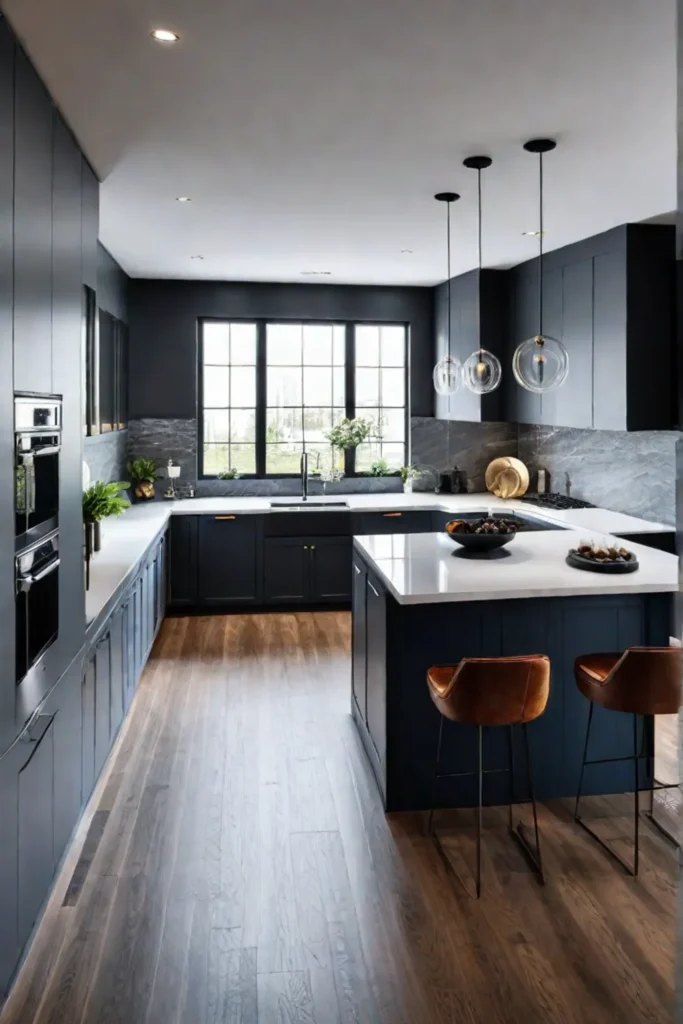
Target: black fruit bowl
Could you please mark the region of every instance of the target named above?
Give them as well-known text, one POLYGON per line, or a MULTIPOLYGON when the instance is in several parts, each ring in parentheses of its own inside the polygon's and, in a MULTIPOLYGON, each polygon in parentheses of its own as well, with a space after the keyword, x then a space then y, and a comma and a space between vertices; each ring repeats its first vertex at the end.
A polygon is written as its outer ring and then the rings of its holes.
POLYGON ((450 532, 446 531, 448 537, 455 543, 472 552, 487 552, 502 547, 510 542, 516 535, 516 531, 512 531, 505 533, 480 533, 450 532))

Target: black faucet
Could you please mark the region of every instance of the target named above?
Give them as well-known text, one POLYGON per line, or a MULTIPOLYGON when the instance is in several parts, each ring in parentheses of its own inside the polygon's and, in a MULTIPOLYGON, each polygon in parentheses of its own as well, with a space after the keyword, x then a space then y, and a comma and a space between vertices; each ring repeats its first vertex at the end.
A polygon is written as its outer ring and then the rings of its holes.
POLYGON ((304 450, 301 455, 301 461, 300 465, 301 471, 302 495, 302 501, 307 501, 308 493, 308 453, 304 450))

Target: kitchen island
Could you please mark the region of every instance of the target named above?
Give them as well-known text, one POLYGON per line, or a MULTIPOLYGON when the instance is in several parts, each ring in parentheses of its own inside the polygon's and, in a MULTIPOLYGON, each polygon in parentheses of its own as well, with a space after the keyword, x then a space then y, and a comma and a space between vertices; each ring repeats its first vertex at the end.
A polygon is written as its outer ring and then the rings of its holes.
MULTIPOLYGON (((352 712, 388 811, 425 809, 431 806, 439 717, 426 688, 426 670, 432 664, 454 664, 464 657, 547 654, 552 662, 551 694, 545 714, 529 728, 538 798, 571 797, 576 791, 589 705, 575 687, 573 667, 576 656, 590 652, 621 651, 632 645, 667 645, 672 632, 674 595, 678 586, 678 564, 676 556, 634 543, 626 544, 639 558, 640 570, 628 575, 613 576, 575 570, 565 563, 566 552, 584 540, 604 541, 604 534, 567 527, 519 534, 493 558, 467 558, 444 532, 412 535, 356 536, 353 551, 353 653, 352 712)), ((595 709, 590 758, 613 758, 632 753, 632 720, 628 715, 595 709)), ((446 723, 440 772, 455 774, 474 770, 477 762, 475 728, 446 723)), ((632 765, 626 763, 595 766, 586 771, 585 793, 622 793, 632 788, 632 765)), ((476 779, 446 778, 439 783, 437 807, 473 806, 477 799, 476 779)), ((485 768, 507 767, 506 730, 492 729, 485 734, 485 768)), ((486 778, 484 800, 488 805, 508 802, 507 776, 494 774, 486 778)), ((648 785, 648 764, 643 762, 642 785, 648 785)), ((526 793, 520 777, 519 795, 526 793)))

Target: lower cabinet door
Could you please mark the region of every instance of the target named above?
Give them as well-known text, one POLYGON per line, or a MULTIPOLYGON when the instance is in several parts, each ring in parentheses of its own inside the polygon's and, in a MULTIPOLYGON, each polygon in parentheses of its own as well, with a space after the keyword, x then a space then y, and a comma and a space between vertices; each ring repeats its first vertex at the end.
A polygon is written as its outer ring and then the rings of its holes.
POLYGON ((18 930, 20 947, 26 942, 50 887, 54 871, 53 846, 54 727, 55 716, 38 714, 21 742, 26 744, 26 760, 18 775, 18 930))
POLYGON ((18 931, 18 893, 17 888, 18 866, 18 774, 26 755, 20 744, 14 744, 0 760, 0 1001, 4 996, 21 952, 18 931))
POLYGON ((350 601, 352 584, 351 569, 351 537, 324 537, 315 539, 310 546, 311 558, 311 600, 316 603, 333 603, 350 601))
POLYGON ((95 652, 91 650, 84 666, 81 695, 82 699, 82 799, 83 805, 87 802, 93 790, 95 779, 95 679, 96 674, 95 665, 95 652))
POLYGON ((82 722, 81 663, 80 658, 75 660, 49 696, 44 707, 45 714, 54 714, 53 732, 54 736, 54 770, 53 857, 55 864, 59 863, 69 841, 80 814, 82 786, 82 722))
POLYGON ((261 517, 247 515, 201 516, 199 526, 198 590, 200 603, 211 605, 242 604, 255 604, 261 601, 261 517))
POLYGON ((192 515, 180 515, 171 517, 168 547, 169 573, 168 598, 170 607, 191 607, 197 604, 198 567, 197 562, 199 517, 192 515))
POLYGON ((352 692, 360 713, 366 721, 366 659, 367 655, 366 634, 367 627, 366 614, 366 600, 367 574, 363 563, 358 559, 354 557, 352 561, 352 583, 353 587, 352 608, 352 692))
POLYGON ((366 662, 367 666, 366 714, 367 727, 380 759, 384 757, 386 745, 386 616, 385 593, 369 575, 366 582, 367 616, 366 642, 367 646, 366 662))
POLYGON ((304 538, 266 538, 265 543, 265 601, 271 603, 302 603, 310 600, 311 560, 311 541, 304 538))
POLYGON ((99 776, 110 749, 111 729, 111 674, 110 669, 111 639, 108 631, 97 642, 95 653, 95 780, 99 776))
POLYGON ((123 719, 125 698, 124 697, 124 661, 124 607, 120 606, 111 617, 109 630, 110 636, 110 743, 113 742, 123 719))

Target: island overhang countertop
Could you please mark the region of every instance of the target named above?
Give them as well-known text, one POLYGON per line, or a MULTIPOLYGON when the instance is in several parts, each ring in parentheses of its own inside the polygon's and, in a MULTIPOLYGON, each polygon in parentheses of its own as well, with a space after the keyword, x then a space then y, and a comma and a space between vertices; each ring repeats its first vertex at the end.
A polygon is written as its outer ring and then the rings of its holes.
POLYGON ((520 532, 508 545, 494 553, 494 557, 466 557, 446 533, 358 536, 354 537, 354 546, 398 603, 404 605, 513 599, 676 592, 678 588, 678 557, 634 542, 610 538, 612 542, 625 547, 637 556, 640 569, 629 574, 612 575, 578 570, 567 565, 565 561, 568 551, 585 541, 605 542, 610 537, 590 530, 567 528, 540 532, 520 532))

